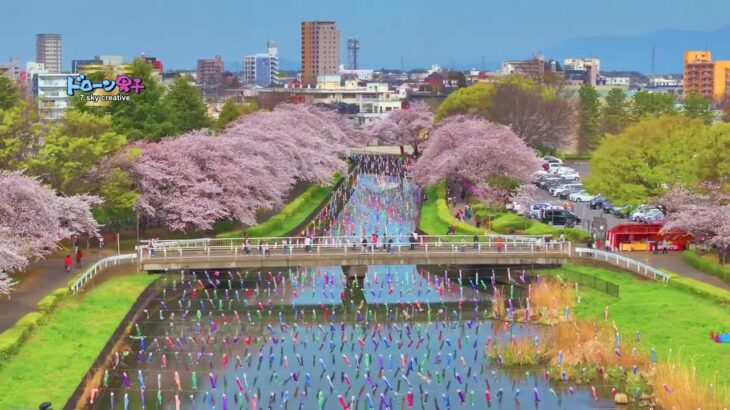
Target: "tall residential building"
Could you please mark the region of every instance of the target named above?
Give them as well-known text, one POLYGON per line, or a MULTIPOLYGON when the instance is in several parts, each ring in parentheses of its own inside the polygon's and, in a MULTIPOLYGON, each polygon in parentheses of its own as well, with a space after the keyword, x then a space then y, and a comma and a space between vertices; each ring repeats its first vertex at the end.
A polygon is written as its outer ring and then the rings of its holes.
POLYGON ((271 56, 276 57, 278 60, 278 46, 276 42, 274 41, 268 41, 267 44, 267 54, 271 56))
POLYGON ((267 54, 248 55, 244 57, 244 67, 243 78, 245 84, 254 85, 265 87, 278 83, 278 59, 274 56, 267 54))
POLYGON ((36 62, 44 64, 45 68, 51 72, 62 72, 62 53, 61 34, 37 34, 36 39, 36 62))
POLYGON ((730 61, 712 61, 712 56, 710 51, 686 51, 684 54, 684 80, 683 87, 684 95, 686 96, 692 93, 717 101, 721 100, 730 94, 730 61))
POLYGON ((301 23, 301 53, 302 81, 308 84, 315 83, 320 76, 334 76, 339 74, 340 58, 340 34, 334 21, 305 21, 301 23))
POLYGON ((222 79, 222 74, 224 70, 223 62, 221 56, 217 55, 214 59, 202 59, 198 60, 196 73, 197 75, 196 80, 199 85, 217 85, 221 83, 222 79))

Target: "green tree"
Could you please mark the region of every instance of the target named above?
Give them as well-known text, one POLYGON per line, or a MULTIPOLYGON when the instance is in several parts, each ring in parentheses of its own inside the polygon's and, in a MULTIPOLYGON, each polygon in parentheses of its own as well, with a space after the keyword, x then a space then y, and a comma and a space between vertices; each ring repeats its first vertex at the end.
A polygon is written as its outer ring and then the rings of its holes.
POLYGON ((130 93, 130 101, 114 102, 108 106, 107 112, 112 114, 112 124, 117 132, 126 136, 131 140, 142 140, 157 141, 166 136, 178 135, 180 130, 175 121, 175 114, 172 107, 167 99, 163 98, 165 92, 164 87, 159 84, 154 74, 152 64, 142 59, 136 59, 131 65, 131 77, 141 78, 145 87, 139 94, 130 93))
POLYGON ((97 190, 98 187, 90 186, 87 176, 91 169, 105 156, 115 153, 128 143, 126 137, 113 131, 111 118, 107 116, 98 116, 73 110, 69 110, 61 121, 57 124, 53 125, 43 139, 43 144, 36 155, 27 161, 28 167, 31 173, 39 176, 55 189, 67 195, 75 194, 97 190))
POLYGON ((165 95, 164 100, 172 109, 174 122, 180 133, 186 132, 207 127, 210 125, 210 120, 207 114, 207 107, 204 102, 201 90, 189 84, 189 76, 180 76, 175 79, 165 95))
POLYGON ((675 98, 673 94, 663 93, 652 93, 645 91, 640 91, 634 94, 632 104, 632 113, 633 120, 638 121, 651 117, 656 117, 667 114, 671 114, 676 112, 675 105, 675 98))
POLYGON ((218 133, 222 132, 228 124, 234 121, 240 117, 258 111, 258 102, 254 101, 242 104, 236 104, 232 99, 228 99, 222 107, 218 118, 214 124, 214 130, 218 133))
POLYGON ((696 118, 702 120, 705 124, 710 125, 714 120, 715 114, 712 100, 703 97, 695 93, 692 93, 684 97, 683 104, 683 114, 691 118, 696 118))
POLYGON ((601 127, 603 132, 615 135, 621 133, 631 121, 629 101, 626 94, 622 88, 615 88, 610 90, 605 100, 605 104, 602 109, 602 122, 601 127))
POLYGON ((21 100, 17 105, 5 110, 0 110, 0 168, 7 169, 17 169, 21 168, 26 159, 32 157, 37 150, 41 140, 41 128, 39 115, 36 107, 32 102, 21 100))
POLYGON ((584 153, 591 151, 597 146, 601 138, 600 119, 600 107, 599 94, 592 85, 586 84, 579 89, 578 96, 579 96, 578 115, 578 148, 579 152, 584 153))
POLYGON ((0 75, 0 110, 6 110, 11 108, 17 105, 20 99, 19 92, 17 88, 11 79, 5 76, 0 75))
POLYGON ((696 162, 693 157, 708 144, 704 134, 705 125, 700 120, 674 115, 669 115, 656 118, 650 118, 631 125, 621 134, 605 138, 593 153, 590 163, 591 173, 585 180, 585 186, 590 192, 603 194, 620 204, 637 204, 644 203, 650 198, 662 193, 669 184, 679 183, 690 186, 698 181, 696 162))
POLYGON ((709 181, 725 185, 727 189, 730 188, 730 155, 730 124, 726 123, 721 123, 707 128, 703 134, 703 139, 707 146, 703 149, 694 151, 698 153, 696 158, 697 166, 698 178, 704 181, 709 181))
POLYGON ((463 72, 459 71, 452 71, 448 73, 448 79, 451 80, 455 80, 457 83, 457 87, 459 88, 463 88, 467 86, 467 83, 466 78, 463 72))
POLYGON ((493 106, 493 97, 495 93, 495 85, 484 83, 477 83, 469 87, 459 89, 451 93, 439 106, 435 116, 435 121, 439 121, 449 116, 459 114, 476 114, 488 119, 489 112, 493 106))

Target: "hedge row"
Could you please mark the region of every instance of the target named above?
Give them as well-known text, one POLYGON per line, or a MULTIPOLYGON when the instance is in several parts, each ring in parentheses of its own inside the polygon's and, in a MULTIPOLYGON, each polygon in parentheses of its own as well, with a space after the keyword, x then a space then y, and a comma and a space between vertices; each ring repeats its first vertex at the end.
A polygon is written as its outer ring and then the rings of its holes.
POLYGON ((518 215, 513 213, 505 213, 491 222, 491 229, 496 232, 503 234, 545 235, 551 235, 557 238, 560 234, 564 234, 568 240, 577 241, 582 241, 587 240, 590 236, 587 232, 576 228, 565 228, 559 229, 518 215))
POLYGON ((449 225, 453 225, 456 235, 464 235, 485 234, 485 230, 460 221, 451 215, 446 198, 446 182, 442 182, 426 189, 428 200, 422 205, 420 216, 419 229, 423 232, 429 235, 447 235, 449 225))
POLYGON ((40 300, 37 305, 38 311, 28 313, 19 319, 14 326, 0 334, 0 360, 5 360, 17 352, 18 349, 34 329, 45 320, 63 298, 70 294, 70 289, 65 287, 59 288, 54 291, 40 300))
POLYGON ((687 250, 683 252, 683 261, 701 271, 721 279, 730 283, 730 269, 716 262, 711 261, 698 254, 692 250, 687 250))
POLYGON ((699 281, 691 278, 685 277, 672 273, 672 277, 669 281, 670 286, 680 290, 694 294, 702 298, 712 300, 725 305, 730 305, 730 291, 725 290, 699 281))

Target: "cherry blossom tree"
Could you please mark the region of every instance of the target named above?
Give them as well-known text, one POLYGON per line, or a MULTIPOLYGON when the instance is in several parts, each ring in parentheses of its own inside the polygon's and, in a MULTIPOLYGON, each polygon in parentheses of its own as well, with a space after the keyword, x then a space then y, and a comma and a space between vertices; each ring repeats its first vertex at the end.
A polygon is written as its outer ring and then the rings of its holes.
POLYGON ((91 208, 102 201, 97 197, 88 195, 68 197, 57 196, 55 192, 41 185, 37 179, 25 176, 18 172, 0 171, 0 235, 0 293, 9 293, 11 286, 11 282, 7 274, 25 268, 32 259, 41 258, 56 249, 59 241, 77 234, 98 235, 98 226, 91 213, 91 208))
POLYGON ((414 156, 418 156, 420 152, 419 149, 428 136, 432 129, 433 125, 433 115, 426 103, 420 102, 416 102, 406 109, 392 111, 389 115, 366 129, 366 134, 370 139, 377 138, 384 142, 392 144, 399 145, 401 150, 401 155, 404 155, 404 145, 410 145, 413 149, 414 156))
POLYGON ((690 189, 680 186, 671 187, 661 196, 655 199, 655 202, 666 207, 667 211, 666 222, 662 229, 663 232, 668 233, 679 231, 689 234, 709 245, 725 250, 730 246, 730 195, 724 192, 719 184, 700 184, 696 189, 690 189))
POLYGON ((536 152, 525 144, 509 127, 492 123, 486 120, 458 115, 441 122, 433 131, 423 155, 415 164, 414 175, 417 182, 423 186, 431 185, 444 178, 450 178, 467 181, 475 187, 475 193, 484 199, 495 196, 507 201, 513 191, 522 184, 529 183, 541 164, 536 152))
POLYGON ((232 218, 246 225, 255 225, 257 212, 261 209, 272 209, 282 206, 282 201, 297 181, 330 183, 335 172, 345 172, 347 168, 345 158, 347 149, 357 143, 359 136, 352 125, 332 111, 313 106, 284 104, 269 112, 262 111, 243 117, 232 123, 216 138, 200 132, 190 133, 175 139, 167 139, 157 143, 141 143, 133 148, 142 152, 132 162, 129 171, 137 183, 140 196, 136 207, 143 215, 160 217, 171 230, 184 230, 190 227, 207 230, 219 219, 232 218))
POLYGON ((360 139, 360 135, 351 122, 332 110, 304 104, 281 104, 272 111, 260 111, 241 118, 224 131, 223 135, 241 139, 254 144, 267 144, 284 161, 291 163, 295 169, 294 176, 300 180, 321 183, 330 183, 335 172, 344 172, 347 167, 345 159, 347 149, 357 145, 360 139))

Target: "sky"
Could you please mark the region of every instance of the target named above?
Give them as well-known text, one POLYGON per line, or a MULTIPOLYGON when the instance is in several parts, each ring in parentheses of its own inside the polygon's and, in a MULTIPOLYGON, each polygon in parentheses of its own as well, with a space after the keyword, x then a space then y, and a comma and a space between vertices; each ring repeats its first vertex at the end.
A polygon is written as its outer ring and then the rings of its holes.
POLYGON ((62 33, 64 68, 69 70, 71 59, 91 58, 95 55, 119 55, 130 58, 143 53, 162 59, 166 69, 193 69, 198 58, 211 58, 219 53, 227 64, 237 62, 237 70, 244 55, 265 52, 267 40, 276 40, 285 65, 298 65, 300 57, 300 21, 305 20, 337 20, 342 42, 341 63, 346 62, 345 39, 355 36, 360 40, 360 59, 362 68, 400 68, 402 58, 405 68, 428 67, 433 63, 461 68, 480 68, 484 60, 488 69, 501 60, 530 58, 534 53, 559 47, 568 40, 596 36, 637 36, 667 29, 711 31, 730 24, 730 0, 695 0, 693 6, 686 0, 613 0, 599 3, 583 0, 546 1, 542 0, 278 0, 127 0, 116 2, 81 0, 0 0, 0 63, 16 56, 23 62, 35 59, 35 33, 62 33))

